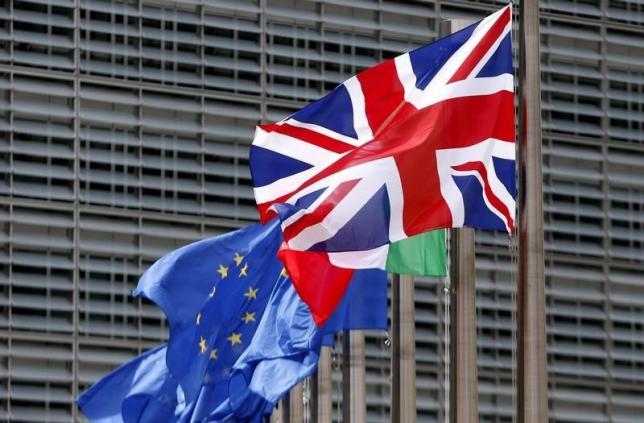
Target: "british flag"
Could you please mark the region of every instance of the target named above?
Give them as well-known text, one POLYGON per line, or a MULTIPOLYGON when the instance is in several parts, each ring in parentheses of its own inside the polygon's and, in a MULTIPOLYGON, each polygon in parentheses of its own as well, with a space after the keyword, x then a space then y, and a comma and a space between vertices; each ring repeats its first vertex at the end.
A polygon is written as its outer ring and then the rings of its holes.
POLYGON ((379 247, 436 228, 467 227, 513 231, 515 215, 515 159, 514 86, 511 39, 511 9, 510 4, 485 19, 447 37, 368 69, 349 79, 325 96, 278 123, 259 126, 250 152, 250 166, 261 219, 266 222, 277 213, 280 217, 286 245, 291 250, 328 253, 377 251, 379 247))

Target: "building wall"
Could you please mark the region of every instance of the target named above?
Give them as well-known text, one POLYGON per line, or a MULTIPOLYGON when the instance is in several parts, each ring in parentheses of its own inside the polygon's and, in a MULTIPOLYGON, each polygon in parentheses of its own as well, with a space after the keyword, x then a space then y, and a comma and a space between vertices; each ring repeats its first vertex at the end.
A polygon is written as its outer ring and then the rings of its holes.
MULTIPOLYGON (((0 420, 66 422, 79 418, 72 398, 110 369, 165 339, 168 333, 158 309, 127 297, 139 276, 158 256, 190 241, 227 231, 256 219, 246 160, 256 122, 278 120, 324 93, 358 71, 436 38, 441 18, 479 19, 503 2, 344 0, 315 1, 291 0, 126 1, 114 0, 0 0, 0 420)), ((644 5, 636 1, 600 0, 542 0, 542 72, 544 188, 550 421, 558 422, 638 422, 644 412, 644 51, 644 5)), ((487 422, 512 422, 515 399, 512 394, 515 290, 514 245, 504 233, 477 233, 477 264, 480 418, 487 422)), ((424 279, 417 282, 417 352, 419 421, 442 421, 445 415, 445 293, 443 281, 424 279)), ((389 351, 382 333, 368 336, 368 421, 388 421, 389 351)), ((333 383, 339 393, 340 381, 337 371, 333 383)))

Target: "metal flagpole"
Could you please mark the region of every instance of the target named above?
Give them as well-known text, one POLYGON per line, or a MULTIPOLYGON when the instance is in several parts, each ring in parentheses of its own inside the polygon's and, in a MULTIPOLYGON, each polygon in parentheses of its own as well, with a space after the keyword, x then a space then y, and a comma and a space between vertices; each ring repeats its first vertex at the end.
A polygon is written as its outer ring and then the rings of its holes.
POLYGON ((391 369, 392 382, 391 387, 391 421, 398 423, 416 423, 416 382, 415 315, 415 288, 413 276, 409 275, 400 275, 394 274, 392 281, 392 291, 391 302, 392 306, 391 329, 392 342, 391 369))
POLYGON ((400 319, 399 323, 400 327, 400 341, 398 346, 400 357, 400 378, 401 382, 400 397, 400 423, 416 423, 416 358, 415 315, 415 287, 413 275, 401 275, 399 288, 400 294, 400 319))
POLYGON ((332 423, 332 365, 331 348, 323 347, 321 350, 317 373, 313 383, 312 406, 311 413, 313 417, 313 422, 318 423, 332 423))
POLYGON ((451 262, 450 319, 450 423, 472 423, 478 421, 478 382, 476 357, 477 347, 476 343, 475 266, 474 241, 475 237, 474 230, 469 228, 453 229, 452 234, 450 257, 451 262))
POLYGON ((523 423, 545 423, 547 419, 547 381, 545 319, 544 259, 541 134, 539 2, 532 0, 520 0, 520 10, 519 71, 520 75, 519 148, 519 211, 518 286, 517 383, 518 387, 517 406, 518 422, 523 423))
POLYGON ((304 421, 303 391, 303 382, 301 382, 292 388, 287 397, 288 398, 288 402, 287 410, 285 410, 288 417, 286 420, 287 423, 300 423, 304 421))
POLYGON ((272 423, 282 423, 284 419, 283 418, 284 410, 286 402, 284 398, 278 402, 278 406, 274 409, 270 417, 269 422, 272 423))
POLYGON ((343 380, 342 392, 343 396, 342 406, 343 414, 343 422, 348 423, 361 423, 366 421, 365 377, 364 335, 363 331, 343 331, 343 366, 342 368, 343 380))
MULTIPOLYGON (((477 347, 476 343, 475 266, 475 256, 474 247, 475 235, 473 229, 463 228, 451 230, 452 235, 450 257, 451 284, 450 331, 450 423, 472 423, 478 421, 478 382, 476 357, 477 347)), ((473 22, 465 20, 441 21, 440 33, 444 36, 464 28, 473 22)))
POLYGON ((400 355, 399 351, 400 337, 400 275, 392 273, 391 294, 391 367, 390 373, 391 375, 391 422, 396 423, 400 421, 400 412, 401 404, 400 388, 401 384, 400 377, 400 355))

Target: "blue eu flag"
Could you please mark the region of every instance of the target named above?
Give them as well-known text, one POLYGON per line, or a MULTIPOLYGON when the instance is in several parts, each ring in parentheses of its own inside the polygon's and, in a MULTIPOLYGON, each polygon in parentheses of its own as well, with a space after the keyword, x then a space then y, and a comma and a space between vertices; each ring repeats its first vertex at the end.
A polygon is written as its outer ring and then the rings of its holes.
POLYGON ((230 369, 251 340, 273 288, 278 279, 286 277, 281 263, 274 257, 281 243, 281 234, 276 221, 267 226, 253 225, 225 235, 188 245, 165 256, 146 271, 134 292, 134 296, 144 296, 155 302, 165 311, 170 327, 167 357, 168 368, 182 386, 188 402, 194 401, 207 390, 210 395, 218 396, 227 393, 227 385, 230 369))
MULTIPOLYGON (((358 271, 352 285, 353 289, 324 328, 315 327, 307 307, 299 300, 281 263, 275 256, 283 238, 276 220, 265 226, 254 225, 223 235, 191 244, 167 254, 151 266, 141 278, 134 295, 147 297, 160 306, 166 314, 170 329, 170 337, 165 355, 167 374, 164 378, 178 385, 174 396, 176 421, 198 421, 232 417, 244 421, 270 411, 276 399, 287 392, 296 382, 314 372, 322 336, 343 329, 386 328, 386 273, 380 270, 358 271), (290 375, 289 382, 276 385, 268 391, 262 391, 258 386, 281 373, 290 375), (296 328, 310 331, 316 340, 306 344, 296 328), (249 351, 251 361, 236 364, 245 351, 249 351), (279 319, 266 308, 284 310, 279 319), (244 374, 245 379, 231 380, 232 373, 244 374), (262 358, 262 351, 271 353, 262 358)), ((126 392, 130 387, 125 382, 121 389, 126 392)))
POLYGON ((386 274, 382 270, 372 269, 357 271, 342 301, 323 327, 317 326, 307 305, 300 298, 289 278, 280 279, 274 289, 253 339, 233 367, 229 382, 228 399, 209 416, 215 420, 224 420, 233 416, 242 421, 259 421, 262 416, 270 413, 277 400, 303 379, 312 375, 316 370, 321 347, 325 344, 329 336, 344 329, 365 329, 384 328, 386 324, 386 274))

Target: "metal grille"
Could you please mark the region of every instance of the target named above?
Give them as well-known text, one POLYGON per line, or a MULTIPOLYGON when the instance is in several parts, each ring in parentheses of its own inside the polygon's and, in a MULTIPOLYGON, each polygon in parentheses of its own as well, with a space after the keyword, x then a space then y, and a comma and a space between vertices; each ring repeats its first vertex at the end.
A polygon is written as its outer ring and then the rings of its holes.
MULTIPOLYGON (((110 369, 166 338, 167 330, 158 308, 127 297, 143 270, 164 253, 190 241, 226 231, 256 219, 246 155, 257 121, 278 120, 360 70, 436 38, 441 18, 478 19, 499 6, 500 2, 365 1, 211 0, 172 2, 101 0, 0 0, 0 420, 55 422, 78 419, 72 398, 110 369)), ((637 422, 644 410, 644 169, 644 5, 635 1, 546 0, 542 2, 542 75, 550 421, 562 422, 637 422)), ((513 421, 512 352, 513 277, 507 235, 478 232, 477 264, 480 420, 487 422, 513 421)), ((444 421, 444 298, 442 281, 426 279, 417 282, 418 421, 444 421)), ((367 336, 367 397, 369 422, 389 421, 389 353, 382 335, 367 336)))

